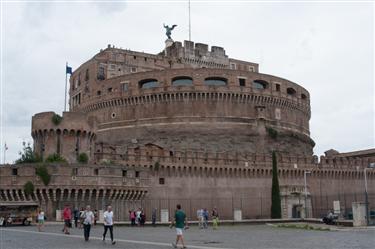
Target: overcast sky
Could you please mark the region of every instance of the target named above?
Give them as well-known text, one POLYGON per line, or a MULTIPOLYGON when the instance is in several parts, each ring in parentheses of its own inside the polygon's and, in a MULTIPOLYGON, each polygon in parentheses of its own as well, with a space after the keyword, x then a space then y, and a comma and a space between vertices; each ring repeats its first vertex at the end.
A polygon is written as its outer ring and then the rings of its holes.
MULTIPOLYGON (((234 58, 259 63, 260 72, 274 75, 288 79, 301 85, 310 92, 312 116, 310 122, 311 135, 316 143, 313 153, 320 155, 329 149, 333 148, 341 152, 374 148, 374 5, 370 3, 230 3, 207 2, 191 2, 192 41, 224 47, 228 56, 234 58)), ((49 111, 62 112, 64 100, 65 66, 66 61, 75 69, 109 44, 124 48, 151 53, 159 53, 163 48, 166 37, 162 23, 179 25, 172 33, 173 40, 182 41, 188 39, 188 14, 187 1, 176 3, 149 2, 137 3, 132 2, 124 3, 82 3, 48 1, 36 3, 2 3, 2 14, 1 39, 2 43, 1 64, 2 68, 1 117, 2 132, 1 137, 2 152, 5 141, 9 148, 6 155, 6 162, 12 162, 18 158, 23 141, 32 142, 31 134, 31 118, 35 113, 49 111)))

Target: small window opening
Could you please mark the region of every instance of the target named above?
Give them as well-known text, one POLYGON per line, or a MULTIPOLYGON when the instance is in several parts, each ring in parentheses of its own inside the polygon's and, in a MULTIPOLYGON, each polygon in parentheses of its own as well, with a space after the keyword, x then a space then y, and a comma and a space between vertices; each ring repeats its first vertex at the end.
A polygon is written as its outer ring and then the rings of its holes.
POLYGON ((239 78, 239 85, 241 86, 245 86, 246 84, 246 79, 242 78, 239 78))
POLYGON ((276 91, 280 92, 280 84, 276 84, 276 91))

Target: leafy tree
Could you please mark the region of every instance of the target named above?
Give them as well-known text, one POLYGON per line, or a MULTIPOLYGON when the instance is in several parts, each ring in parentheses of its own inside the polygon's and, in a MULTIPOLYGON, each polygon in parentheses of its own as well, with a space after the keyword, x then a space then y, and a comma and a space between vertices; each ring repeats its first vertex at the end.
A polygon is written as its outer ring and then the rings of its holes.
POLYGON ((88 155, 85 153, 80 153, 78 156, 77 161, 80 163, 86 164, 88 161, 88 155))
POLYGON ((32 182, 30 181, 29 181, 25 183, 23 187, 25 194, 28 196, 32 194, 34 190, 34 186, 32 182))
POLYGON ((33 152, 32 147, 31 149, 30 143, 23 142, 23 147, 22 152, 18 152, 21 157, 14 162, 17 164, 28 163, 32 163, 41 162, 41 158, 33 152))
POLYGON ((54 114, 52 117, 52 121, 55 125, 59 125, 61 122, 63 118, 59 115, 58 114, 54 114))
POLYGON ((66 161, 63 157, 56 153, 50 155, 46 158, 45 162, 51 163, 58 162, 66 163, 66 161))
POLYGON ((280 218, 281 218, 281 204, 280 193, 278 177, 277 164, 277 160, 275 151, 273 151, 272 154, 272 194, 271 213, 271 218, 275 219, 280 218))
POLYGON ((160 167, 160 163, 158 162, 159 161, 155 162, 154 166, 154 170, 157 171, 158 171, 160 167))
POLYGON ((45 165, 41 165, 36 168, 36 175, 38 175, 46 186, 48 185, 51 179, 51 175, 50 175, 46 166, 45 165))

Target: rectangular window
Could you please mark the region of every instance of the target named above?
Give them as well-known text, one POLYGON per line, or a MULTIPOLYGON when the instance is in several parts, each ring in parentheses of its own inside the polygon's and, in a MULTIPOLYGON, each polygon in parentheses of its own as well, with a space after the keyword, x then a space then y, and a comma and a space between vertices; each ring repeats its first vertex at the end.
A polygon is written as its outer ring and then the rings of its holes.
POLYGON ((122 175, 123 177, 127 177, 127 170, 122 170, 122 175))
POLYGON ((234 63, 230 63, 230 69, 235 70, 236 68, 236 64, 234 63))
POLYGON ((133 73, 137 72, 137 68, 136 67, 132 67, 131 70, 132 74, 133 73))
POLYGON ((276 84, 276 91, 280 92, 280 84, 276 84))
POLYGON ((18 169, 17 168, 13 168, 12 170, 12 174, 13 176, 17 176, 18 174, 18 169))
POLYGON ((78 174, 78 168, 73 168, 72 170, 72 174, 73 176, 77 176, 78 174))
POLYGON ((104 66, 100 66, 98 70, 98 72, 97 79, 100 80, 105 80, 105 70, 104 66))
POLYGON ((243 87, 246 85, 246 79, 244 78, 239 78, 239 85, 243 87))
POLYGON ((255 72, 255 67, 253 66, 249 66, 249 71, 251 72, 255 72))
POLYGON ((108 88, 108 90, 107 88, 108 92, 112 92, 113 90, 113 88, 108 88))
POLYGON ((140 177, 140 172, 139 171, 135 171, 135 177, 138 178, 140 177))
POLYGON ((159 183, 160 185, 164 185, 165 183, 165 178, 159 178, 159 183))
POLYGON ((127 83, 121 83, 122 85, 122 90, 123 92, 127 92, 129 87, 129 84, 127 83))
POLYGON ((95 176, 99 175, 99 169, 94 169, 94 175, 97 175, 95 176))

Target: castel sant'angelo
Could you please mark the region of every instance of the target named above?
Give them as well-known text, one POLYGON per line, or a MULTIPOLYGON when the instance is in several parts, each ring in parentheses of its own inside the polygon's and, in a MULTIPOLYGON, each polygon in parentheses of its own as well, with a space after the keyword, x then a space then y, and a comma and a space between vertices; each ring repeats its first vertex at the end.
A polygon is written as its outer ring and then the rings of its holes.
POLYGON ((116 220, 128 220, 128 209, 143 207, 149 217, 152 208, 173 210, 176 203, 181 203, 190 218, 194 218, 197 209, 217 207, 223 219, 233 219, 233 210, 241 210, 243 219, 270 218, 272 165, 272 151, 276 151, 277 157, 283 217, 319 217, 332 207, 334 199, 340 201, 343 214, 349 210, 353 201, 364 201, 364 172, 367 173, 369 194, 375 194, 375 170, 363 171, 371 162, 375 162, 375 149, 345 153, 330 150, 319 158, 313 155, 314 141, 310 138, 309 121, 311 116, 309 91, 300 85, 276 76, 260 73, 258 64, 241 60, 230 58, 222 47, 188 41, 180 42, 167 39, 163 50, 158 55, 122 49, 109 45, 77 68, 70 77, 69 96, 70 111, 64 112, 61 120, 54 122, 55 112, 38 113, 33 116, 31 133, 34 140, 34 152, 43 158, 55 153, 66 159, 68 163, 53 163, 46 165, 52 177, 48 185, 44 184, 35 173, 36 164, 8 165, 0 167, 0 198, 4 201, 36 201, 47 211, 47 215, 53 218, 66 202, 77 208, 90 203, 94 209, 103 210, 105 205, 111 203, 114 207, 116 220), (26 195, 22 187, 28 181, 32 181, 35 187, 32 194, 26 195), (77 162, 77 157, 83 153, 87 154, 89 159, 85 164, 77 162))

